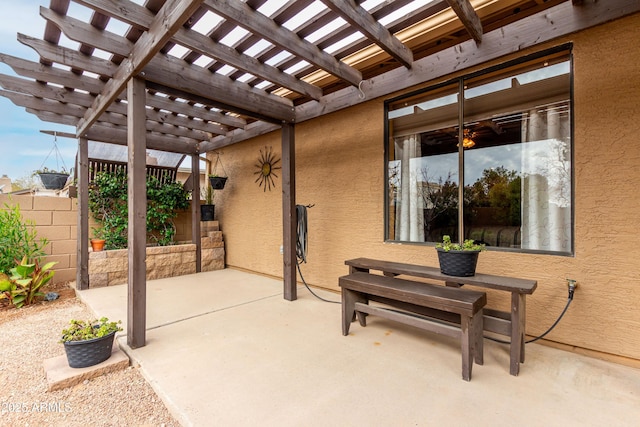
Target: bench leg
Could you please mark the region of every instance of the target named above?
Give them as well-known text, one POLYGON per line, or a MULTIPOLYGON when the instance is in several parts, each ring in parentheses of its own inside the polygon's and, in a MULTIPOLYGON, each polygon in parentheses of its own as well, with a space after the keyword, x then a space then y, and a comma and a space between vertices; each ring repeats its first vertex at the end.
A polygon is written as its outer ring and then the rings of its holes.
POLYGON ((472 328, 474 336, 474 351, 473 349, 475 363, 479 365, 483 365, 483 310, 481 309, 473 316, 472 323, 473 324, 472 328))
POLYGON ((526 312, 525 295, 514 292, 513 291, 511 301, 511 334, 510 357, 510 374, 516 376, 519 374, 520 363, 523 363, 525 359, 525 326, 526 312))
POLYGON ((342 288, 342 332, 345 337, 349 334, 350 325, 355 319, 357 314, 359 322, 362 326, 366 326, 365 313, 355 312, 355 302, 368 303, 367 298, 361 294, 357 292, 342 288))
POLYGON ((471 317, 461 316, 461 340, 462 362, 462 376, 465 381, 470 381, 471 377, 474 353, 475 334, 473 329, 473 322, 471 317))

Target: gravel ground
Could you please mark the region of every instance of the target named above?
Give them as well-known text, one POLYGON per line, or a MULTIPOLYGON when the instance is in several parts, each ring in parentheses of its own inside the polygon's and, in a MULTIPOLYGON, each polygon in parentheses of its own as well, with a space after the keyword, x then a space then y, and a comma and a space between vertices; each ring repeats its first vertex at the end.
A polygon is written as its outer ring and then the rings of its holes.
POLYGON ((0 426, 156 426, 179 426, 178 422, 171 416, 163 403, 137 369, 132 367, 87 381, 76 386, 52 392, 47 391, 47 384, 43 367, 43 360, 64 354, 63 345, 58 342, 61 331, 71 319, 90 319, 94 317, 88 308, 73 296, 61 300, 18 309, 0 309, 0 426))

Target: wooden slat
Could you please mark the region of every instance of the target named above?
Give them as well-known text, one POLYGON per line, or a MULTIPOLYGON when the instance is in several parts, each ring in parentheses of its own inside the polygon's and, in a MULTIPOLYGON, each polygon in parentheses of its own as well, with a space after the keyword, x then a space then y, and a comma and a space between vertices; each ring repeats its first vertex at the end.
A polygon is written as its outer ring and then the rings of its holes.
POLYGON ((321 50, 313 44, 301 39, 294 33, 278 25, 268 18, 252 9, 242 2, 226 0, 205 0, 204 4, 214 12, 232 21, 278 46, 301 57, 356 87, 363 78, 360 72, 321 50))
POLYGON ((203 0, 168 0, 156 16, 148 31, 139 39, 129 56, 123 62, 92 105, 77 125, 77 136, 82 135, 100 116, 126 86, 130 78, 137 75, 179 28, 198 8, 203 0))
MULTIPOLYGON (((225 135, 227 131, 219 126, 209 125, 205 122, 151 110, 147 110, 147 130, 187 137, 199 141, 209 140, 213 133, 220 135, 225 135)), ((65 105, 73 104, 82 107, 90 107, 95 97, 89 94, 71 91, 67 89, 38 83, 11 76, 0 74, 0 85, 7 90, 30 95, 36 98, 33 102, 37 103, 39 98, 65 103, 65 105)), ((109 120, 115 124, 126 125, 126 118, 127 108, 125 104, 113 103, 107 108, 106 112, 118 113, 123 116, 121 118, 111 115, 109 120)))
POLYGON ((356 301, 355 306, 356 311, 367 313, 412 326, 425 330, 458 339, 460 339, 461 333, 460 329, 457 327, 442 323, 435 322, 431 320, 400 313, 381 307, 373 306, 357 302, 356 301))
MULTIPOLYGON (((104 83, 97 79, 90 77, 75 74, 69 71, 43 65, 4 54, 0 54, 0 61, 8 65, 19 75, 64 86, 95 94, 102 91, 104 83)), ((196 117, 215 123, 211 125, 221 124, 236 127, 244 127, 247 121, 239 117, 225 115, 202 107, 198 107, 182 102, 175 102, 159 96, 148 96, 147 105, 154 108, 166 110, 174 114, 180 114, 190 117, 196 117)), ((220 132, 207 128, 206 131, 223 134, 225 129, 220 126, 220 132)), ((126 100, 126 93, 120 93, 120 99, 126 100)))
MULTIPOLYGON (((187 99, 197 98, 198 102, 228 109, 240 111, 248 115, 277 122, 282 121, 294 121, 295 117, 292 101, 250 87, 246 84, 238 82, 233 82, 227 77, 205 71, 199 67, 190 65, 180 60, 166 56, 161 63, 154 62, 154 67, 145 68, 145 78, 158 84, 165 88, 177 89, 182 92, 187 99), (215 100, 203 94, 215 93, 215 100)), ((19 40, 37 51, 40 56, 57 63, 92 72, 109 78, 117 71, 117 66, 109 61, 93 57, 83 57, 77 52, 67 48, 47 44, 40 40, 19 34, 19 40)))
POLYGON ((468 32, 476 43, 480 43, 482 41, 483 31, 481 21, 473 7, 468 0, 446 0, 459 18, 468 32))
MULTIPOLYGON (((280 71, 276 68, 263 63, 252 57, 241 54, 236 50, 223 44, 214 41, 205 35, 183 28, 179 28, 171 39, 177 43, 200 54, 209 56, 246 72, 250 73, 294 91, 317 100, 322 96, 322 90, 319 88, 280 71)), ((128 56, 133 44, 125 38, 107 31, 100 31, 85 23, 72 17, 61 15, 41 6, 40 12, 41 16, 59 27, 69 39, 86 43, 102 50, 123 56, 128 56)), ((118 4, 112 3, 103 8, 109 8, 109 13, 116 18, 126 20, 126 16, 122 13, 121 4, 129 2, 122 1, 118 4)), ((153 20, 153 14, 141 12, 137 15, 146 18, 142 21, 137 21, 136 24, 146 29, 150 26, 153 20)), ((127 5, 127 9, 143 8, 132 3, 127 5)))
POLYGON ((407 68, 411 68, 413 60, 413 55, 410 49, 405 46, 383 26, 368 13, 365 9, 361 7, 353 0, 322 0, 324 4, 338 14, 344 19, 361 32, 374 43, 378 45, 407 68))

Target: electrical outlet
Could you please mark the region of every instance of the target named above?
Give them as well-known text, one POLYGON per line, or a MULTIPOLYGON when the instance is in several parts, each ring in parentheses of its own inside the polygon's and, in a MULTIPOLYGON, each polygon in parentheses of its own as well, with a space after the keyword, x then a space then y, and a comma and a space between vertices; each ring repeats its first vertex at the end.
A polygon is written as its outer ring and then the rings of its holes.
POLYGON ((571 301, 573 299, 574 293, 578 286, 578 284, 576 280, 567 278, 568 293, 568 297, 571 301))
POLYGON ((280 245, 279 251, 282 256, 283 254, 283 245, 280 245))

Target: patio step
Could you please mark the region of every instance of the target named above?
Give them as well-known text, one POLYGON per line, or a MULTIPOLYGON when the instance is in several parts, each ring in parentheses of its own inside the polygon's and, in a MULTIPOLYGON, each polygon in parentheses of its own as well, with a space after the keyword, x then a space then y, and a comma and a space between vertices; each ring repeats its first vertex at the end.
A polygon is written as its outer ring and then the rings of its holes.
POLYGON ((43 362, 49 391, 59 390, 74 386, 85 381, 113 372, 126 369, 129 365, 129 358, 118 346, 114 341, 112 353, 109 359, 96 365, 84 368, 71 368, 68 364, 66 355, 63 355, 44 360, 43 362))

